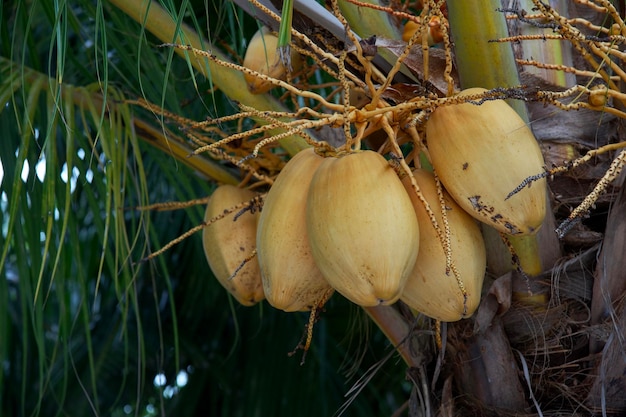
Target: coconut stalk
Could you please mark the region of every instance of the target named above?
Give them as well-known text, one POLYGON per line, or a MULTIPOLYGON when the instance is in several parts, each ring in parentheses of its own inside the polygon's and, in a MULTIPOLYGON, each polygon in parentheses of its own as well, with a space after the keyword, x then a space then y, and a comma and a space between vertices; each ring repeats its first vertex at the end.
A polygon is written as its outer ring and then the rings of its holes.
POLYGON ((140 119, 133 117, 133 128, 137 136, 149 144, 159 149, 167 154, 173 155, 176 159, 180 161, 196 171, 220 183, 234 185, 238 184, 240 180, 222 165, 208 158, 190 158, 189 155, 195 150, 189 146, 180 138, 169 130, 163 128, 159 129, 140 119))
MULTIPOLYGON (((391 16, 387 13, 369 7, 356 5, 346 0, 337 0, 337 4, 343 16, 350 25, 350 29, 360 37, 365 39, 374 36, 384 39, 397 40, 402 38, 402 34, 397 23, 394 23, 391 16)), ((388 70, 395 62, 397 58, 392 52, 384 48, 379 48, 377 54, 381 57, 376 57, 374 62, 384 70, 388 70)), ((399 72, 406 77, 405 80, 412 82, 418 82, 408 69, 403 65, 399 72)), ((363 3, 371 4, 373 6, 387 6, 376 0, 364 0, 363 3)), ((303 1, 311 1, 309 0, 300 0, 303 1)))
POLYGON ((423 363, 422 350, 411 349, 411 345, 406 339, 411 330, 411 325, 399 311, 392 306, 382 306, 370 307, 364 308, 371 320, 376 324, 391 343, 396 349, 406 364, 410 367, 420 367, 423 363))
MULTIPOLYGON (((571 44, 566 41, 553 41, 535 40, 522 42, 513 45, 513 50, 515 57, 524 60, 534 60, 538 62, 547 63, 567 67, 574 67, 571 44)), ((561 256, 560 245, 554 231, 557 226, 552 210, 547 210, 546 219, 536 239, 512 239, 511 242, 517 253, 524 253, 539 250, 542 269, 546 270, 553 266, 557 260, 561 256)), ((524 66, 523 72, 537 78, 541 82, 553 87, 567 88, 576 84, 575 74, 530 66, 524 66)), ((514 20, 508 23, 510 35, 548 35, 554 31, 548 28, 542 28, 514 20)), ((520 10, 531 11, 535 7, 532 0, 502 0, 503 9, 515 7, 520 10)), ((569 2, 565 0, 549 0, 549 5, 563 15, 569 15, 569 2)), ((535 126, 531 118, 531 127, 535 126)))
MULTIPOLYGON (((205 39, 198 35, 193 29, 186 25, 178 22, 168 12, 155 2, 140 0, 111 0, 112 3, 136 21, 144 26, 146 30, 165 43, 177 43, 191 46, 197 49, 210 51, 219 60, 228 61, 227 57, 205 39)), ((262 111, 288 111, 275 98, 267 94, 253 95, 248 90, 242 73, 234 69, 226 68, 204 58, 191 59, 188 51, 176 48, 175 52, 188 60, 195 69, 210 80, 214 86, 220 89, 230 98, 235 101, 262 111)), ((308 146, 301 136, 293 135, 279 140, 280 146, 292 156, 308 146)), ((274 135, 281 133, 283 129, 274 129, 268 133, 274 135)))

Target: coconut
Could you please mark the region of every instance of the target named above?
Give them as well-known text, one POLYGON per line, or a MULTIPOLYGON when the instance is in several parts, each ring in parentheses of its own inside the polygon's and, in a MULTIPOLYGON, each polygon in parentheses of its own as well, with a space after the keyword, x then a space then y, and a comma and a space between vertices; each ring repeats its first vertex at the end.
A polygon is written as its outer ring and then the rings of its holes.
MULTIPOLYGON (((432 164, 445 187, 460 206, 474 217, 504 233, 514 235, 527 235, 535 233, 541 225, 546 213, 546 182, 544 178, 533 181, 513 195, 508 196, 528 179, 544 172, 544 161, 538 144, 529 127, 504 100, 488 100, 479 105, 470 103, 441 106, 435 110, 426 124, 427 145, 432 164)), ((487 91, 478 87, 462 91, 461 95, 480 94, 487 91)))
POLYGON ((308 232, 314 259, 328 282, 341 294, 356 304, 363 306, 373 306, 393 303, 399 298, 406 281, 415 263, 419 242, 419 230, 416 216, 409 197, 394 170, 380 154, 372 151, 358 151, 336 157, 327 157, 316 171, 310 186, 306 210, 308 232))
MULTIPOLYGON (((410 177, 406 176, 402 181, 410 196, 417 216, 420 230, 419 251, 415 265, 402 293, 401 300, 414 309, 428 316, 441 321, 450 322, 471 316, 478 307, 481 297, 482 286, 486 268, 486 250, 480 230, 476 221, 467 213, 443 189, 444 208, 449 230, 450 248, 450 255, 458 276, 451 271, 446 271, 447 259, 441 240, 424 207, 412 187, 410 177)), ((422 195, 429 205, 434 214, 442 234, 444 233, 444 219, 434 176, 426 170, 419 169, 412 172, 422 195)))
MULTIPOLYGON (((252 37, 246 50, 243 62, 243 66, 264 75, 283 81, 287 78, 288 70, 284 65, 277 50, 278 46, 278 35, 263 25, 252 37)), ((270 81, 263 79, 252 73, 244 73, 244 77, 246 81, 249 91, 253 94, 261 94, 266 92, 275 86, 270 81)), ((291 47, 291 63, 293 71, 297 71, 302 65, 301 56, 291 47)))
MULTIPOLYGON (((243 305, 250 306, 258 302, 264 298, 259 265, 256 259, 252 257, 256 242, 257 224, 260 214, 246 211, 235 220, 236 212, 232 213, 208 226, 203 229, 203 248, 211 270, 221 285, 225 288, 243 305)), ((254 198, 257 194, 253 192, 230 185, 222 185, 215 190, 210 199, 205 212, 205 218, 206 222, 221 214, 226 210, 254 198)))
POLYGON ((333 293, 331 288, 316 265, 312 255, 307 232, 306 217, 306 204, 310 181, 318 166, 325 160, 310 148, 298 153, 287 163, 276 179, 265 199, 259 222, 257 236, 257 251, 264 291, 268 301, 273 307, 286 311, 305 311, 321 304, 333 293))

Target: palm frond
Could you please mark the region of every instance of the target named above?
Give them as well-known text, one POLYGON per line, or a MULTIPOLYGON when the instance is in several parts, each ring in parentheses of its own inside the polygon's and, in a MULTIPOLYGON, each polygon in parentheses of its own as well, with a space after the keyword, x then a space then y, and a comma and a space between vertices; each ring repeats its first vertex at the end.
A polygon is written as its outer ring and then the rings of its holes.
MULTIPOLYGON (((329 304, 329 318, 318 325, 313 346, 304 366, 286 354, 296 345, 306 320, 305 315, 289 315, 263 307, 245 309, 234 305, 210 273, 196 235, 150 262, 136 263, 203 220, 202 206, 169 212, 147 212, 131 208, 166 201, 187 201, 210 194, 215 185, 197 173, 203 173, 221 182, 238 182, 238 173, 229 165, 203 157, 187 158, 191 150, 180 132, 165 126, 164 114, 129 105, 127 99, 142 99, 194 121, 238 111, 231 98, 220 89, 219 69, 183 53, 183 59, 158 44, 209 31, 211 43, 203 40, 198 45, 218 51, 219 40, 227 43, 235 60, 256 21, 231 5, 221 8, 217 17, 205 5, 192 2, 151 2, 150 8, 163 10, 169 25, 159 28, 145 16, 141 20, 108 2, 57 3, 38 0, 30 2, 1 3, 0 28, 0 125, 3 139, 0 156, 4 177, 0 184, 0 272, 0 363, 7 364, 0 373, 0 415, 119 415, 143 413, 146 407, 162 414, 259 415, 331 415, 341 406, 347 386, 338 369, 353 348, 343 345, 352 307, 343 299, 329 304), (178 387, 174 378, 183 371, 190 381, 178 387), (165 386, 152 382, 161 374, 168 378, 165 386)), ((390 414, 402 392, 402 367, 390 368, 352 407, 361 415, 390 414), (380 409, 371 409, 371 402, 380 402, 380 409)), ((243 91, 241 101, 258 108, 282 106, 271 96, 251 97, 243 91)), ((369 342, 383 349, 387 342, 380 334, 369 342)), ((230 75, 246 90, 239 74, 230 75)), ((124 2, 139 8, 145 1, 124 2)), ((292 152, 303 144, 296 139, 292 152)))

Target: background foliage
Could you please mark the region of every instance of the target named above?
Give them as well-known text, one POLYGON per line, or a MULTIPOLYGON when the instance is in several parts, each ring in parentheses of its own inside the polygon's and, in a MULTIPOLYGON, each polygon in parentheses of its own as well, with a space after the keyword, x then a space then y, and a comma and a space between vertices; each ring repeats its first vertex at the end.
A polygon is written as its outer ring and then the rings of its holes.
MULTIPOLYGON (((120 99, 141 97, 195 121, 234 111, 234 104, 170 50, 157 47, 161 43, 108 1, 4 1, 0 1, 0 162, 0 223, 2 227, 0 270, 0 414, 9 416, 162 415, 286 416, 333 415, 344 401, 344 394, 362 372, 389 352, 388 342, 353 306, 336 296, 317 327, 313 346, 303 367, 299 356, 287 357, 300 338, 307 316, 277 312, 264 304, 250 309, 237 306, 210 276, 197 233, 149 263, 139 261, 202 220, 203 207, 157 212, 134 210, 136 206, 168 201, 185 201, 209 195, 214 185, 173 157, 141 140, 135 120, 160 126, 161 116, 123 104, 120 99)), ((242 54, 244 43, 257 24, 228 2, 180 1, 161 2, 180 23, 183 19, 214 42, 231 47, 234 54, 242 54)), ((391 415, 408 397, 408 387, 403 384, 405 367, 394 356, 350 408, 349 415, 391 415)))

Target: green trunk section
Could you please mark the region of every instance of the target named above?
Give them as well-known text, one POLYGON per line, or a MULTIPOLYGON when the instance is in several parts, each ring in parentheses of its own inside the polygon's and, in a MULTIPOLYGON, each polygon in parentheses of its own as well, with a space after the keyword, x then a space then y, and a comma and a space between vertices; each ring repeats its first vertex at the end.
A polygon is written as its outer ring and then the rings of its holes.
MULTIPOLYGON (((521 85, 513 52, 510 44, 489 41, 509 36, 504 14, 496 10, 502 6, 500 0, 449 0, 447 4, 449 21, 455 47, 455 54, 460 83, 463 89, 474 87, 482 87, 488 89, 499 87, 513 87, 521 85)), ((517 101, 508 102, 527 123, 529 119, 524 103, 517 101)))
MULTIPOLYGON (((380 38, 394 40, 398 40, 402 39, 402 34, 397 25, 392 21, 392 17, 386 12, 363 6, 358 6, 345 0, 338 0, 338 5, 341 12, 348 22, 352 30, 360 37, 364 39, 368 38, 374 35, 380 38)), ((384 48, 378 48, 377 54, 385 61, 389 64, 389 68, 395 64, 397 57, 390 51, 384 48)), ((410 71, 403 64, 399 72, 410 80, 417 81, 410 71)), ((365 0, 362 2, 378 6, 386 6, 375 0, 365 0)))

